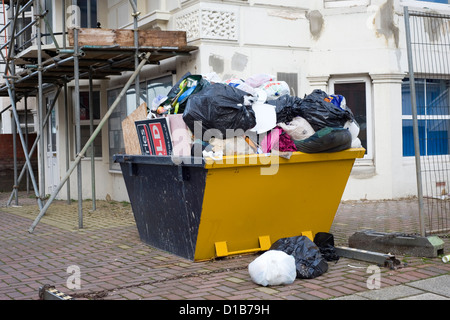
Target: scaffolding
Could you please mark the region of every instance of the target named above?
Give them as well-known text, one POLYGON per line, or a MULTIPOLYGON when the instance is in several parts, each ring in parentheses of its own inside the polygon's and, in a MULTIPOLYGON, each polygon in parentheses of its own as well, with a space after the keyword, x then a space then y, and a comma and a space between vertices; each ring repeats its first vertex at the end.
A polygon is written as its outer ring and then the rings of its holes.
MULTIPOLYGON (((0 34, 8 33, 6 40, 0 49, 1 60, 5 67, 3 77, 5 82, 0 84, 0 96, 9 97, 10 105, 1 111, 11 108, 14 119, 12 124, 14 151, 16 153, 16 135, 19 135, 26 161, 19 174, 16 157, 14 157, 14 186, 6 205, 10 206, 14 198, 18 205, 18 185, 25 174, 29 175, 40 212, 28 230, 31 234, 62 188, 67 182, 67 199, 70 204, 70 176, 77 168, 78 227, 83 228, 81 159, 91 147, 91 175, 93 210, 95 210, 95 170, 93 142, 109 117, 133 83, 135 84, 136 100, 136 107, 139 106, 140 87, 139 74, 144 65, 157 64, 162 60, 181 55, 188 55, 198 48, 185 44, 179 45, 150 45, 142 44, 138 24, 140 13, 137 9, 137 0, 129 0, 133 14, 133 29, 128 31, 134 35, 132 42, 124 45, 116 44, 104 44, 98 36, 99 43, 82 44, 79 40, 80 33, 85 32, 96 34, 105 31, 97 27, 84 29, 79 26, 79 17, 73 15, 76 21, 66 26, 66 1, 62 0, 62 31, 58 33, 53 32, 47 16, 49 12, 41 7, 40 0, 3 0, 4 13, 8 13, 8 20, 1 30, 0 34), (44 133, 48 125, 49 118, 60 93, 64 93, 66 154, 66 173, 47 200, 45 193, 45 180, 44 133), (93 79, 105 79, 110 76, 123 75, 124 71, 133 73, 94 131, 92 113, 93 79), (28 97, 35 97, 38 114, 38 127, 36 139, 30 150, 20 124, 16 104, 23 99, 26 101, 28 97), (90 137, 85 145, 81 147, 80 120, 80 79, 89 80, 90 122, 90 137), (70 163, 69 152, 68 83, 73 83, 73 105, 75 124, 75 159, 70 163), (30 159, 37 149, 38 155, 39 181, 34 174, 30 159), (53 101, 49 106, 43 105, 44 93, 53 93, 53 101), (24 26, 25 12, 32 10, 31 21, 24 26), (44 37, 51 37, 52 44, 43 44, 44 37), (57 43, 57 36, 62 36, 62 43, 57 43), (42 33, 45 26, 47 33, 42 33)), ((77 0, 70 1, 71 8, 77 8, 77 0)), ((90 11, 90 0, 87 0, 88 16, 90 11)), ((157 36, 163 33, 168 31, 158 31, 157 36)))

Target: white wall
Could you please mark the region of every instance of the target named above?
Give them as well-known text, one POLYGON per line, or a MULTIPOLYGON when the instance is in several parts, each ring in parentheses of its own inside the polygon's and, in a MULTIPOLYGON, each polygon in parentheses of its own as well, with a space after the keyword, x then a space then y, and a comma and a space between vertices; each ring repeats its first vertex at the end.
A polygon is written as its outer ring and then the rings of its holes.
MULTIPOLYGON (((368 103, 370 107, 368 117, 371 121, 373 147, 369 158, 357 160, 354 167, 343 196, 343 200, 356 199, 386 199, 409 196, 416 194, 414 162, 402 156, 401 82, 407 71, 405 42, 404 41, 404 24, 401 11, 395 11, 396 4, 391 0, 386 1, 372 1, 369 6, 318 8, 323 20, 322 28, 318 36, 314 37, 311 48, 309 77, 316 78, 351 77, 364 75, 370 79, 371 99, 368 103)), ((330 89, 325 79, 321 84, 324 90, 330 89)))
MULTIPOLYGON (((187 30, 188 40, 191 45, 199 46, 199 51, 196 55, 196 58, 188 63, 184 62, 184 71, 190 67, 192 73, 206 73, 215 72, 224 80, 236 77, 244 79, 256 73, 267 73, 275 75, 279 72, 299 73, 299 77, 304 73, 309 47, 309 38, 303 37, 303 32, 308 25, 304 10, 297 7, 289 9, 271 6, 241 6, 212 3, 200 3, 176 12, 169 24, 169 30, 187 30)), ((304 85, 304 81, 299 81, 300 85, 304 85)))

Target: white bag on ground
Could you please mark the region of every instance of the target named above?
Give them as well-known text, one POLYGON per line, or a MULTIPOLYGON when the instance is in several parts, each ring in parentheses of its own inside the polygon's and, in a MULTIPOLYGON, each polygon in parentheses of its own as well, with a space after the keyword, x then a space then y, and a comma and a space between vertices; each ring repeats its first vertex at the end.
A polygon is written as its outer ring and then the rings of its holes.
POLYGON ((254 283, 264 286, 288 284, 293 283, 296 278, 296 271, 295 258, 291 255, 279 250, 269 250, 264 253, 251 262, 248 267, 249 273, 252 280, 254 283))

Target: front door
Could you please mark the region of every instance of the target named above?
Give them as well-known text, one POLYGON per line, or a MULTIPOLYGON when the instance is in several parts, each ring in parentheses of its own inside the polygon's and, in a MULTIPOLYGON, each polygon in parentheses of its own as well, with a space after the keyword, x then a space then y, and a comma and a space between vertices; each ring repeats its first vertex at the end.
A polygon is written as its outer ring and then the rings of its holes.
MULTIPOLYGON (((51 195, 59 183, 60 178, 59 177, 58 165, 57 140, 56 142, 57 136, 56 111, 57 110, 53 109, 49 118, 47 128, 47 162, 46 179, 47 193, 51 195)), ((48 97, 44 100, 46 101, 47 109, 51 106, 52 100, 48 97)))

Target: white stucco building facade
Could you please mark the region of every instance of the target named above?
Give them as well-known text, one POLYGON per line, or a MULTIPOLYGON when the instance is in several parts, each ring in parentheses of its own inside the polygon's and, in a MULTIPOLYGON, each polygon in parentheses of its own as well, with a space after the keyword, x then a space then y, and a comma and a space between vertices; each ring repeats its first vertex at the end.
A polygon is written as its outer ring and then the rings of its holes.
MULTIPOLYGON (((222 1, 180 0, 138 0, 139 28, 159 28, 163 30, 182 30, 187 32, 188 44, 199 48, 189 56, 182 56, 163 61, 159 66, 147 66, 139 77, 148 99, 159 90, 166 90, 188 71, 194 74, 206 74, 214 72, 224 80, 231 78, 245 78, 258 73, 267 73, 287 82, 291 88, 291 95, 302 97, 317 88, 330 93, 343 94, 361 126, 361 139, 366 150, 365 157, 356 161, 342 200, 387 199, 413 196, 417 193, 414 156, 404 156, 402 131, 402 86, 408 70, 403 14, 403 5, 450 13, 450 5, 433 1, 369 0, 281 0, 276 2, 267 0, 226 0, 222 1)), ((96 199, 110 198, 119 201, 128 201, 127 193, 119 167, 112 162, 112 155, 124 148, 120 138, 120 115, 113 115, 96 143, 95 179, 96 183, 96 199)), ((54 169, 54 181, 45 181, 49 189, 66 171, 66 145, 65 132, 69 133, 69 163, 74 157, 74 126, 64 128, 65 111, 63 98, 59 97, 55 110, 57 165, 54 169)), ((133 28, 132 10, 128 0, 98 1, 97 18, 103 28, 133 28)), ((112 101, 130 75, 125 75, 95 82, 100 116, 105 114, 112 101)), ((90 179, 91 174, 89 157, 83 160, 83 198, 92 198, 90 179)), ((54 7, 54 29, 59 30, 60 18, 55 18, 60 10, 59 1, 50 1, 54 7)), ((134 108, 124 101, 119 108, 127 114, 134 108)), ((76 190, 78 182, 73 177, 70 181, 71 190, 76 190)), ((65 186, 57 198, 65 199, 65 186)), ((74 114, 69 111, 72 125, 74 114)), ((130 90, 130 102, 134 99, 130 90)))

